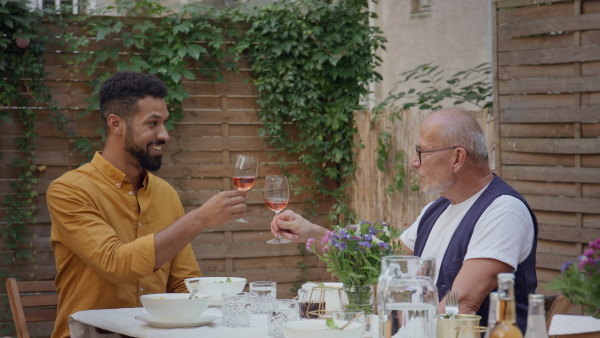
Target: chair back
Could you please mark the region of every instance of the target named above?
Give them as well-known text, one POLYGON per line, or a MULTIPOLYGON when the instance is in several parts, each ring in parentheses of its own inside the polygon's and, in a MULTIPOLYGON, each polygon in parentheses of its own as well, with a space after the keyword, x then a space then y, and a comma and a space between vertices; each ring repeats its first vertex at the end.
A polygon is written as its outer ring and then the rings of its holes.
POLYGON ((549 330, 552 317, 556 314, 566 314, 571 306, 571 301, 566 297, 562 295, 559 295, 555 297, 547 297, 545 303, 547 308, 546 315, 546 330, 549 330))
POLYGON ((35 322, 51 322, 55 321, 57 314, 58 297, 53 281, 33 281, 17 282, 15 278, 7 278, 6 287, 16 331, 19 338, 29 338, 30 334, 26 323, 35 322))

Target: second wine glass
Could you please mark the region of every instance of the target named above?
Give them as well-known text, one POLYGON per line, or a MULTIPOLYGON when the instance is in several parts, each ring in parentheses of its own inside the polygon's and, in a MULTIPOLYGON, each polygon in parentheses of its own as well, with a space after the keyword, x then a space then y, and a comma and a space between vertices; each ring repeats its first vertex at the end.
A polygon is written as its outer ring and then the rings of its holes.
MULTIPOLYGON (((267 176, 265 180, 264 200, 268 207, 277 214, 287 206, 289 199, 289 187, 287 177, 282 175, 274 175, 272 176, 267 176)), ((288 243, 291 241, 280 236, 280 237, 269 240, 267 243, 272 244, 281 244, 288 243)))
MULTIPOLYGON (((250 190, 256 181, 258 169, 258 158, 250 156, 244 155, 238 155, 237 154, 233 172, 232 181, 238 190, 245 191, 250 190)), ((242 218, 238 218, 236 221, 244 223, 248 223, 249 222, 242 218)))

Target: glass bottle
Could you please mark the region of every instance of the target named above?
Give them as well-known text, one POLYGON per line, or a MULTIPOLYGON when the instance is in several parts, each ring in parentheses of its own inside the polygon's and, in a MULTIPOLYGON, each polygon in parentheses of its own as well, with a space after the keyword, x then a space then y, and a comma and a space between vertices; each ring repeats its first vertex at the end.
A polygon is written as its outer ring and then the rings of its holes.
POLYGON ((516 306, 514 292, 514 274, 510 273, 500 273, 498 276, 498 303, 496 311, 496 323, 490 333, 490 338, 523 338, 523 336, 516 324, 516 306))
POLYGON ((546 322, 544 308, 545 299, 544 295, 538 294, 530 294, 528 298, 529 304, 528 310, 527 325, 526 331, 525 338, 549 338, 546 330, 546 322))
POLYGON ((490 336, 491 331, 496 323, 496 313, 498 301, 498 293, 496 292, 492 292, 489 296, 489 305, 488 324, 486 333, 484 337, 485 338, 489 338, 490 336))

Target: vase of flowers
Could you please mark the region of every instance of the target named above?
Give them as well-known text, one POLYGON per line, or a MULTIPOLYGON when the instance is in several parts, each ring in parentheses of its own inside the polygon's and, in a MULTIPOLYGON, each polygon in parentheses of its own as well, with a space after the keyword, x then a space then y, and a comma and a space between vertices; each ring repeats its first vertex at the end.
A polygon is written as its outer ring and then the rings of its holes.
POLYGON ((369 321, 374 308, 375 289, 381 270, 381 261, 382 257, 399 253, 401 249, 399 238, 401 230, 390 226, 382 221, 373 222, 361 221, 361 222, 343 227, 337 225, 322 238, 320 250, 316 245, 315 239, 311 238, 307 241, 306 249, 317 255, 326 265, 327 271, 344 284, 344 293, 347 301, 346 308, 365 310, 367 329, 365 336, 369 336, 369 321))
POLYGON ((548 289, 560 291, 575 304, 582 304, 584 313, 600 319, 600 238, 590 243, 588 248, 583 255, 578 258, 578 262, 569 261, 564 264, 561 270, 563 273, 548 285, 548 289))

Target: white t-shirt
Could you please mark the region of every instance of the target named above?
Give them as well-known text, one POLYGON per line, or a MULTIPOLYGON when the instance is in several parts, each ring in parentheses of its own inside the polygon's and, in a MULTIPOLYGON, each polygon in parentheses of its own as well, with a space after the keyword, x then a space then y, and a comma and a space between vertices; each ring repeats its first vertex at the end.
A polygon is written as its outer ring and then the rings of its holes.
MULTIPOLYGON (((527 258, 532 248, 534 232, 533 221, 526 205, 513 196, 503 195, 494 200, 483 213, 475 226, 464 261, 475 258, 490 258, 498 260, 510 265, 516 270, 518 264, 527 258)), ((467 212, 487 187, 486 187, 470 198, 458 204, 450 204, 437 220, 428 238, 421 256, 427 258, 434 257, 436 264, 435 274, 439 277, 439 270, 447 247, 457 227, 467 212)), ((414 251, 419 223, 423 214, 431 204, 430 202, 422 211, 417 219, 400 237, 403 242, 410 250, 414 251)))

